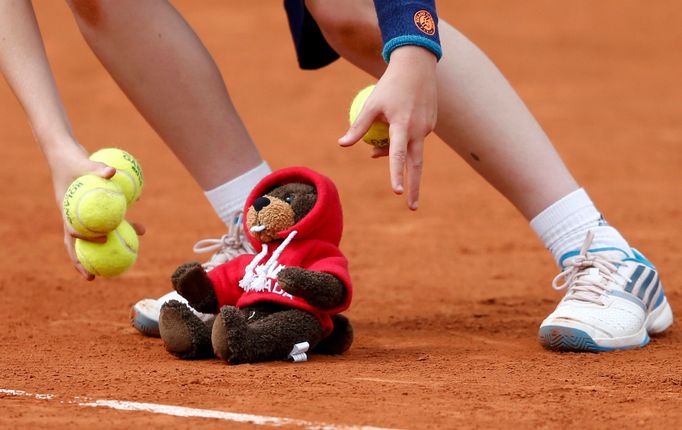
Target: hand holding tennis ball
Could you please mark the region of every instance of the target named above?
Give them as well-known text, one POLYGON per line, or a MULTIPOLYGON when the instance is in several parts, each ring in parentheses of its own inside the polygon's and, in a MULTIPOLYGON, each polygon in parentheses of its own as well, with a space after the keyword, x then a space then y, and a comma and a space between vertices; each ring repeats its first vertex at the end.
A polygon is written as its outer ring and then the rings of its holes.
POLYGON ((116 173, 109 180, 96 175, 85 175, 78 178, 69 186, 63 200, 63 212, 65 221, 77 234, 70 234, 77 237, 75 244, 71 239, 71 245, 66 244, 73 261, 78 260, 81 273, 83 268, 91 275, 111 277, 122 273, 134 264, 139 246, 137 235, 145 232, 141 225, 130 226, 124 219, 126 210, 140 197, 144 182, 142 170, 139 164, 128 152, 115 148, 107 148, 98 151, 91 155, 91 160, 103 163, 116 169, 116 173))
MULTIPOLYGON (((374 122, 362 138, 363 141, 378 148, 388 147, 390 143, 389 134, 389 125, 383 122, 374 122)), ((349 115, 350 125, 353 125, 364 106, 367 99, 371 94, 375 87, 375 85, 371 85, 359 91, 353 100, 350 108, 349 115)))
MULTIPOLYGON (((434 130, 438 116, 438 99, 437 56, 432 52, 419 46, 407 46, 396 47, 390 54, 390 61, 373 90, 364 89, 359 96, 358 104, 365 96, 367 101, 352 125, 338 141, 339 145, 346 147, 354 145, 378 120, 390 124, 390 145, 381 148, 373 147, 370 154, 374 158, 387 156, 392 190, 397 194, 406 193, 407 206, 413 210, 418 209, 420 184, 424 165, 424 138, 434 130)), ((370 134, 368 140, 373 140, 370 134)))

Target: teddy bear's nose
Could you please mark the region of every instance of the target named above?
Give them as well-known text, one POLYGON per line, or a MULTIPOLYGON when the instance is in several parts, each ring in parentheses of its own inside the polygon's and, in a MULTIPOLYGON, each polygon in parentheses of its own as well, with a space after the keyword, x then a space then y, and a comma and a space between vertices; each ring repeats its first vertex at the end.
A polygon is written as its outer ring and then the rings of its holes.
POLYGON ((253 205, 254 209, 258 212, 259 211, 270 204, 270 200, 266 197, 259 197, 254 201, 253 205))

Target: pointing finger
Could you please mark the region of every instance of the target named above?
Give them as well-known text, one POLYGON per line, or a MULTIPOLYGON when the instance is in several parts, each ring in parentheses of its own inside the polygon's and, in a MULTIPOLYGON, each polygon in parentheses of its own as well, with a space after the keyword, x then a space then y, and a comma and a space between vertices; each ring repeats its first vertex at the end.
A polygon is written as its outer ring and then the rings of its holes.
POLYGON ((404 174, 407 146, 407 133, 404 126, 396 124, 391 124, 389 128, 389 132, 391 144, 389 146, 389 167, 392 187, 394 192, 397 194, 402 194, 404 190, 403 181, 404 183, 404 174))
POLYGON ((423 169, 423 156, 424 144, 423 140, 417 140, 412 142, 408 145, 407 156, 407 199, 408 205, 411 210, 415 210, 418 209, 420 185, 423 169))

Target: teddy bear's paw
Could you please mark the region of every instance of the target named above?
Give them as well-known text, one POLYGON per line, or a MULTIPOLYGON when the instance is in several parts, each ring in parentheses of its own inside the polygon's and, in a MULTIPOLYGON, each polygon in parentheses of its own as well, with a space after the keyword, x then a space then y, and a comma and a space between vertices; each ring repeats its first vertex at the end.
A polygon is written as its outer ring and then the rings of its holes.
POLYGON ((190 310, 185 304, 175 300, 171 300, 163 305, 160 312, 159 325, 160 334, 166 350, 172 354, 182 359, 192 359, 209 358, 213 356, 211 345, 211 328, 190 310))
POLYGON ((227 362, 233 364, 241 363, 248 361, 245 356, 244 350, 247 346, 247 327, 245 318, 241 311, 232 306, 223 306, 213 325, 211 336, 212 347, 215 355, 227 362))
POLYGON ((177 268, 171 277, 173 287, 182 297, 186 299, 191 306, 198 311, 204 313, 210 313, 214 314, 218 312, 218 303, 212 283, 208 277, 206 272, 198 262, 191 262, 183 264, 177 268))
POLYGON ((327 309, 337 306, 343 302, 345 295, 345 288, 341 282, 333 275, 326 273, 309 270, 298 267, 286 267, 278 273, 278 281, 281 288, 286 292, 304 299, 314 306, 327 309))
POLYGON ((303 292, 302 288, 300 286, 300 280, 303 278, 305 270, 299 267, 286 267, 278 273, 277 277, 279 285, 283 290, 293 295, 297 296, 301 296, 303 292))

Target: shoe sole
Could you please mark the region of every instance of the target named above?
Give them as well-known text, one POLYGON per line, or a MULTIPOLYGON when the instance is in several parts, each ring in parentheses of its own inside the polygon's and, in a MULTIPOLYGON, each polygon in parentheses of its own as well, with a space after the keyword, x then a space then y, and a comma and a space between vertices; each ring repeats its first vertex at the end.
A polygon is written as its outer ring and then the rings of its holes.
MULTIPOLYGON (((608 346, 600 343, 583 330, 573 327, 557 325, 549 325, 541 327, 538 335, 539 341, 546 349, 563 352, 603 352, 641 348, 647 345, 650 341, 649 333, 654 334, 662 333, 672 324, 673 318, 671 309, 666 299, 659 307, 650 313, 641 332, 632 337, 622 345, 608 346)), ((614 339, 607 339, 608 343, 614 343, 614 339)))
POLYGON ((539 334, 539 341, 546 349, 563 352, 602 352, 640 348, 646 346, 650 340, 648 334, 644 334, 644 339, 641 343, 634 345, 628 345, 616 347, 611 347, 601 346, 588 334, 582 330, 574 328, 554 325, 541 327, 539 334))
POLYGON ((158 318, 155 319, 145 314, 145 309, 141 303, 144 301, 140 301, 131 308, 130 317, 131 323, 134 328, 142 334, 149 337, 160 337, 159 325, 158 318))

